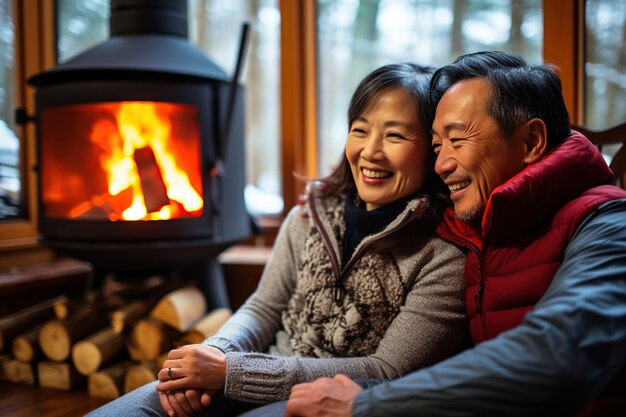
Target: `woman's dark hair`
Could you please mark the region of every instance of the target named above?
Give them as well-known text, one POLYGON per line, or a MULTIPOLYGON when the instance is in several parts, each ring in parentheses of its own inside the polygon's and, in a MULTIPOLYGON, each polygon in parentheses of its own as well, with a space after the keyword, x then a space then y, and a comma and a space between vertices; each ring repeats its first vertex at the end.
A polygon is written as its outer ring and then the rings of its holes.
MULTIPOLYGON (((433 109, 430 105, 430 96, 429 87, 434 68, 411 63, 397 63, 383 66, 371 72, 360 82, 353 95, 348 110, 348 130, 352 124, 365 110, 377 93, 386 88, 398 88, 408 93, 413 100, 423 139, 430 141, 431 135, 430 131, 434 115, 433 109)), ((413 213, 414 218, 420 218, 424 221, 411 223, 419 223, 420 231, 416 231, 414 227, 406 227, 401 229, 402 235, 412 240, 425 235, 423 228, 427 226, 433 226, 445 206, 449 205, 449 191, 440 178, 434 172, 434 152, 425 171, 429 174, 425 183, 418 194, 431 196, 430 213, 418 212, 413 213)), ((349 163, 344 154, 335 170, 329 176, 317 180, 322 183, 321 191, 323 196, 342 196, 356 188, 349 163)), ((392 246, 384 243, 375 250, 382 251, 388 249, 392 246)), ((393 239, 385 240, 398 246, 398 238, 404 238, 395 235, 393 239)))
POLYGON ((434 74, 431 81, 431 107, 435 109, 445 92, 453 85, 463 80, 478 77, 484 77, 490 86, 492 94, 489 104, 488 112, 498 125, 501 133, 507 141, 519 125, 533 118, 543 119, 547 129, 548 150, 552 149, 570 135, 570 126, 568 113, 563 99, 561 82, 551 66, 543 65, 529 66, 524 59, 514 53, 499 51, 483 51, 460 56, 452 64, 439 68, 434 74))

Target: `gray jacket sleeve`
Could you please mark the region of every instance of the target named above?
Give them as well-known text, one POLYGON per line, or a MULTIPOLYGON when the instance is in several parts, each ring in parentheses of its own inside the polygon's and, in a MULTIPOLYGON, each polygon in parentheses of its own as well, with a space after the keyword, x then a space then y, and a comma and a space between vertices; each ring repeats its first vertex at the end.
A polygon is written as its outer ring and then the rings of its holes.
POLYGON ((297 275, 297 254, 303 243, 302 238, 305 234, 305 221, 299 217, 298 207, 291 210, 282 224, 273 247, 272 254, 265 267, 256 290, 249 298, 221 328, 216 335, 205 340, 204 343, 218 348, 226 353, 247 351, 252 352, 261 352, 266 350, 274 340, 277 331, 282 327, 281 320, 281 314, 285 309, 293 291, 297 275))
POLYGON ((604 204, 584 221, 566 249, 564 260, 545 295, 521 325, 439 364, 391 382, 384 383, 362 392, 356 397, 353 407, 353 416, 515 416, 572 415, 599 394, 626 363, 626 199, 604 204))
MULTIPOLYGON (((206 342, 227 351, 227 371, 225 395, 232 399, 254 403, 264 403, 286 399, 293 385, 313 380, 319 377, 343 373, 355 378, 397 378, 415 369, 429 365, 454 353, 466 332, 467 325, 463 300, 464 286, 462 278, 464 256, 461 250, 438 239, 434 239, 427 246, 431 259, 420 271, 408 293, 405 304, 391 324, 374 353, 367 357, 335 358, 308 358, 296 356, 283 357, 264 353, 271 341, 272 336, 280 327, 281 312, 285 307, 295 283, 297 256, 292 252, 293 261, 287 262, 278 251, 293 251, 288 242, 296 243, 296 225, 288 226, 289 232, 279 236, 274 251, 280 259, 275 259, 269 264, 257 293, 236 313, 215 338, 211 338, 206 342)), ((291 222, 303 222, 297 218, 293 218, 291 222)), ((298 234, 300 242, 305 234, 298 234)))

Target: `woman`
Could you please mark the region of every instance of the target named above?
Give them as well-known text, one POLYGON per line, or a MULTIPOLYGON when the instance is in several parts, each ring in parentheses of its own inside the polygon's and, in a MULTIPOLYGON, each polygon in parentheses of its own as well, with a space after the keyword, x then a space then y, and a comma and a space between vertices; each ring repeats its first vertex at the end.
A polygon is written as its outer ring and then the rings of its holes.
POLYGON ((441 182, 434 174, 429 129, 432 118, 427 89, 433 69, 408 63, 383 66, 369 74, 360 84, 353 95, 348 112, 349 132, 344 155, 338 168, 328 177, 308 183, 304 207, 292 209, 281 227, 273 251, 256 291, 215 336, 198 345, 190 345, 171 351, 158 376, 157 394, 152 383, 100 409, 102 415, 166 415, 187 416, 202 410, 202 415, 234 415, 263 404, 288 398, 292 385, 339 373, 362 379, 394 378, 444 359, 456 351, 466 331, 462 274, 465 256, 458 249, 435 237, 434 227, 447 201, 441 182))

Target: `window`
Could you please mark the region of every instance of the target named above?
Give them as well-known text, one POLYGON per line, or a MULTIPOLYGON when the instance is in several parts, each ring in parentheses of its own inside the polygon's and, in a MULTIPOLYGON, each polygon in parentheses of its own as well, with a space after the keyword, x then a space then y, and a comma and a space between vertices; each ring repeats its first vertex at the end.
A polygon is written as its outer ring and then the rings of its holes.
POLYGON ((342 153, 347 132, 347 110, 350 98, 359 81, 368 73, 377 67, 391 62, 414 61, 437 67, 449 63, 460 54, 487 49, 501 49, 520 53, 530 62, 539 62, 542 57, 542 5, 540 0, 443 1, 437 0, 318 0, 318 38, 319 58, 320 159, 319 172, 326 175, 338 161, 342 153))
POLYGON ((22 180, 20 159, 21 149, 15 125, 14 114, 16 106, 16 77, 15 34, 13 19, 13 8, 11 0, 0 0, 0 220, 18 218, 23 210, 22 193, 22 180))
POLYGON ((584 121, 587 126, 593 129, 603 130, 626 121, 626 45, 624 41, 626 34, 626 3, 620 0, 585 0, 585 44, 584 69, 585 103, 584 121))
MULTIPOLYGON (((278 145, 266 145, 274 160, 258 155, 259 164, 268 161, 277 172, 275 179, 252 178, 255 161, 249 163, 250 182, 270 193, 276 192, 276 183, 283 182, 278 192, 284 199, 285 209, 296 203, 298 192, 292 173, 306 167, 308 176, 315 174, 319 162, 320 174, 326 173, 337 161, 345 140, 345 112, 349 96, 362 76, 384 60, 410 58, 440 65, 459 53, 480 48, 514 48, 533 60, 545 60, 559 67, 565 99, 573 121, 582 122, 585 109, 586 121, 593 127, 604 127, 590 113, 603 114, 611 124, 624 119, 624 113, 618 114, 615 107, 601 113, 593 103, 613 87, 616 71, 623 74, 623 42, 624 8, 620 0, 483 0, 444 0, 436 2, 429 0, 320 0, 316 1, 232 0, 238 9, 228 31, 228 47, 220 48, 224 53, 209 53, 227 72, 233 68, 242 15, 254 16, 252 46, 265 49, 264 59, 260 61, 250 47, 242 81, 246 83, 255 76, 251 65, 267 65, 262 74, 272 74, 278 85, 266 85, 272 96, 267 100, 275 100, 276 116, 264 113, 254 116, 277 124, 276 131, 265 136, 278 145), (584 80, 581 32, 584 23, 597 29, 608 19, 612 26, 603 26, 601 44, 587 30, 587 42, 595 41, 602 60, 588 56, 584 80), (355 73, 349 77, 345 75, 350 67, 339 61, 335 68, 329 68, 333 56, 341 56, 340 51, 369 57, 362 68, 350 63, 355 73), (374 39, 353 32, 352 23, 360 21, 362 13, 375 6, 377 18, 369 18, 369 26, 374 22, 374 39), (397 45, 385 41, 390 18, 404 36, 397 45), (356 34, 375 47, 371 57, 360 40, 357 49, 356 34), (608 69, 599 82, 594 66, 600 62, 608 69), (347 97, 330 99, 333 84, 347 97), (393 8, 413 11, 395 20, 393 8), (490 36, 486 41, 476 34, 477 27, 483 27, 490 36), (437 42, 436 47, 429 44, 424 35, 437 42), (586 86, 586 106, 581 89, 582 85, 586 86), (582 5, 586 5, 588 18, 584 18, 582 5), (507 16, 503 20, 492 20, 497 16, 507 16), (455 42, 451 35, 462 34, 455 42), (451 18, 460 14, 465 18, 451 18)), ((21 207, 15 220, 0 217, 0 266, 26 259, 24 252, 36 247, 36 182, 31 168, 35 163, 34 125, 13 126, 14 107, 25 107, 31 114, 34 110, 33 89, 26 86, 27 77, 54 65, 57 55, 62 61, 108 37, 109 0, 62 0, 38 2, 10 0, 0 0, 0 119, 18 140, 21 207), (88 23, 73 22, 82 12, 95 18, 88 23), (53 35, 55 26, 66 33, 58 32, 58 43, 53 35), (87 31, 74 33, 68 30, 82 28, 87 31)), ((196 25, 220 6, 231 10, 229 0, 188 0, 190 13, 190 39, 204 39, 197 31, 211 29, 196 25)), ((622 95, 614 101, 623 106, 624 83, 613 91, 622 95)), ((275 106, 260 95, 247 103, 260 102, 269 107, 275 106)))

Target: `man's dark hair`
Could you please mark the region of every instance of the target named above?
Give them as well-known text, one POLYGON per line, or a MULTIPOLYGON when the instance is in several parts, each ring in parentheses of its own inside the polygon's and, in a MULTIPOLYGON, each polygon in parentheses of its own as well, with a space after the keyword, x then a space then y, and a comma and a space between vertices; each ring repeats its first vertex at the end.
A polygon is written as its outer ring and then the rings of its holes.
POLYGON ((515 54, 501 51, 484 51, 460 56, 452 64, 442 67, 435 72, 431 81, 431 102, 434 109, 447 90, 453 85, 465 79, 484 77, 491 89, 492 93, 487 111, 496 122, 504 138, 508 140, 519 125, 533 118, 538 118, 544 121, 547 129, 547 146, 549 151, 570 135, 570 126, 568 113, 563 99, 560 79, 552 67, 545 65, 537 65, 529 66, 524 59, 515 54))

